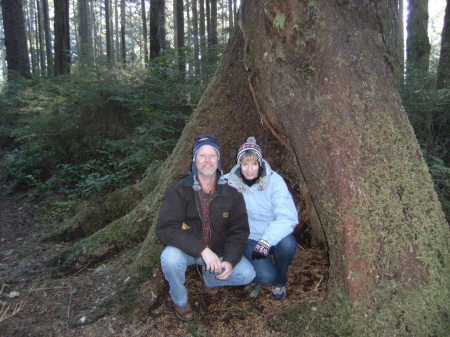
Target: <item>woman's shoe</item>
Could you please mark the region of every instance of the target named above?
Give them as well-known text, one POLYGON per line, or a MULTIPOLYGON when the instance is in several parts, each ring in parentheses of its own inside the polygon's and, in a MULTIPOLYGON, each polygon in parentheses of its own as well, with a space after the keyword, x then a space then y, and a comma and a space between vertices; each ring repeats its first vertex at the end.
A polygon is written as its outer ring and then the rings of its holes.
POLYGON ((286 290, 285 286, 281 287, 277 286, 273 286, 275 287, 272 287, 272 295, 273 299, 277 300, 281 300, 285 298, 286 296, 286 290))

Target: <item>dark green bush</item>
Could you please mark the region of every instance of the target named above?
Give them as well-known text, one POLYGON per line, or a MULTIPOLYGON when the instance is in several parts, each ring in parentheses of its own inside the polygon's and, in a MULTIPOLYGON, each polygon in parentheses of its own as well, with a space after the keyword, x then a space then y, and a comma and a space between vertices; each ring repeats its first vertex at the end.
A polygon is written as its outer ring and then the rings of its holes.
POLYGON ((435 184, 435 187, 442 205, 448 222, 450 219, 450 124, 450 90, 435 90, 434 85, 435 81, 428 81, 420 87, 416 86, 412 87, 404 86, 401 92, 404 106, 423 152, 435 184))
MULTIPOLYGON (((19 126, 11 132, 16 149, 5 155, 5 171, 3 177, 12 181, 9 191, 23 190, 34 196, 44 195, 48 193, 59 193, 72 197, 88 197, 100 192, 109 191, 137 179, 152 162, 164 159, 172 151, 189 116, 203 92, 204 86, 200 82, 182 80, 172 68, 173 62, 167 58, 159 58, 146 70, 126 72, 104 68, 90 68, 76 74, 41 80, 33 85, 22 89, 26 94, 17 95, 15 103, 10 106, 20 116, 19 126)), ((7 101, 7 95, 2 94, 0 101, 7 101)))

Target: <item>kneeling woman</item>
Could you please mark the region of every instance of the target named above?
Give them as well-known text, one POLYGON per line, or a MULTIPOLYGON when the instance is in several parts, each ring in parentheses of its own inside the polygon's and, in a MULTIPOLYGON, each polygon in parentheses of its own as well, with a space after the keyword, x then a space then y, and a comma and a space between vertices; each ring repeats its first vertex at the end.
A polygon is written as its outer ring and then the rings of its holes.
POLYGON ((298 214, 292 197, 283 178, 271 169, 267 161, 262 158, 261 148, 257 145, 254 137, 250 137, 239 149, 237 156, 237 164, 228 175, 228 183, 242 193, 244 197, 250 226, 250 234, 246 250, 244 254, 254 267, 256 272, 255 282, 260 285, 267 285, 272 284, 272 298, 279 300, 283 299, 286 295, 286 284, 288 280, 287 273, 296 252, 297 244, 296 240, 292 234, 294 229, 298 222, 298 214), (274 256, 273 260, 269 255, 274 256))

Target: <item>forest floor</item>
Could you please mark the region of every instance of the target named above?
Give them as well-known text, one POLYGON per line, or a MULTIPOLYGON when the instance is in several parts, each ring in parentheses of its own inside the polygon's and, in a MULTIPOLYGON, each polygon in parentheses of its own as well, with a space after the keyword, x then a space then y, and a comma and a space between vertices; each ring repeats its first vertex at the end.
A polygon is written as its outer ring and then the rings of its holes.
POLYGON ((46 265, 56 255, 72 244, 42 242, 42 234, 57 225, 44 225, 36 219, 45 214, 46 209, 38 205, 20 202, 16 196, 4 194, 8 183, 2 182, 0 189, 0 335, 17 337, 28 336, 128 336, 132 337, 159 336, 235 336, 285 336, 290 324, 279 315, 289 306, 303 302, 313 303, 322 300, 325 294, 327 281, 327 260, 323 251, 300 247, 289 272, 288 295, 284 300, 276 301, 271 298, 271 286, 263 287, 256 298, 250 298, 246 287, 222 287, 217 296, 211 297, 202 292, 201 282, 194 268, 187 271, 187 286, 191 305, 196 312, 194 320, 188 323, 182 322, 175 317, 171 301, 166 288, 163 296, 145 317, 124 318, 119 312, 119 307, 101 305, 121 288, 120 282, 135 252, 125 252, 98 265, 86 267, 74 275, 57 278, 52 277, 52 269, 46 265))

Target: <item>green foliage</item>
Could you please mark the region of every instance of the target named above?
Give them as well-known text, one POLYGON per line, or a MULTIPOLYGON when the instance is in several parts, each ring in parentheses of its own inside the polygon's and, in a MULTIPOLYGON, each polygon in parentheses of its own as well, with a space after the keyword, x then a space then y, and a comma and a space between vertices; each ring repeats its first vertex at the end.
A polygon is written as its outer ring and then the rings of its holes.
POLYGON ((420 85, 405 85, 401 91, 404 106, 423 152, 435 184, 435 187, 444 210, 447 221, 450 221, 450 153, 449 149, 450 141, 450 99, 450 90, 435 90, 435 82, 430 75, 424 75, 420 85))
POLYGON ((4 155, 5 170, 3 178, 13 181, 8 191, 25 190, 31 198, 56 193, 73 198, 88 197, 120 187, 136 180, 152 162, 163 160, 173 149, 189 116, 203 92, 205 86, 197 81, 187 81, 179 77, 170 57, 162 57, 152 62, 148 69, 128 72, 104 68, 92 68, 84 69, 76 74, 41 80, 19 90, 13 99, 5 91, 0 97, 3 112, 13 112, 21 118, 10 135, 14 140, 15 149, 4 155))

